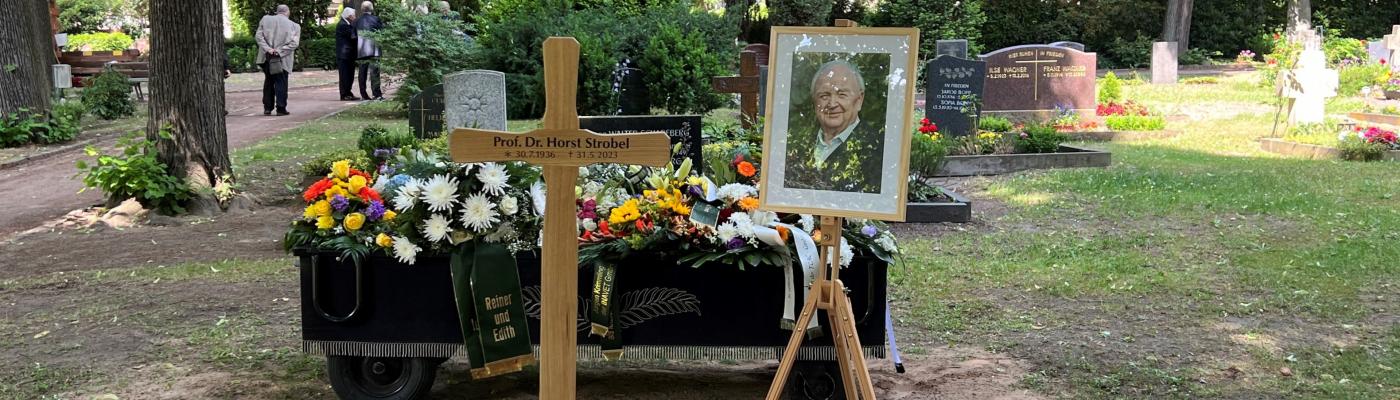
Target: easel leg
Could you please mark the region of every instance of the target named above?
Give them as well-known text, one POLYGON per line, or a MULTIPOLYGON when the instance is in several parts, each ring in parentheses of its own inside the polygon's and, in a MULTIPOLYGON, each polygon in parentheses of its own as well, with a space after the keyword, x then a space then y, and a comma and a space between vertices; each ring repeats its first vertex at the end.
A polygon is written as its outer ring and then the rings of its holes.
MULTIPOLYGON (((827 314, 836 358, 841 372, 841 376, 847 400, 854 400, 858 399, 856 386, 852 379, 852 369, 856 366, 850 361, 851 345, 847 339, 847 333, 843 332, 843 328, 846 324, 843 320, 849 321, 841 311, 839 305, 827 310, 827 314)), ((839 290, 839 287, 832 290, 839 290)), ((859 347, 858 343, 854 346, 859 347)))
MULTIPOLYGON (((844 330, 841 340, 847 342, 847 353, 852 361, 857 383, 856 387, 860 392, 862 399, 874 400, 873 383, 871 379, 855 324, 855 320, 850 301, 844 293, 844 285, 838 280, 836 284, 839 295, 837 306, 841 321, 839 326, 844 330)), ((848 387, 848 397, 853 390, 848 387)), ((834 322, 832 326, 837 326, 834 322)))
POLYGON ((804 339, 806 327, 817 311, 817 296, 808 296, 794 327, 793 332, 782 358, 775 378, 766 397, 767 400, 780 400, 787 381, 799 352, 802 340, 804 339))

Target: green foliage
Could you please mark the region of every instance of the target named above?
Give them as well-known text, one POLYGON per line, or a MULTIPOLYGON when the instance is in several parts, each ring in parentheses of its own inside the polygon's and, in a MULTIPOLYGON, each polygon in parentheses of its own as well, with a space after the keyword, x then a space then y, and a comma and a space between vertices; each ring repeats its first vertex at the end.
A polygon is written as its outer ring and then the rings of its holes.
POLYGON ((1009 132, 1014 129, 1014 125, 1008 118, 992 115, 986 115, 979 118, 978 125, 979 130, 1002 133, 1009 132))
POLYGON ((17 112, 9 115, 0 115, 0 147, 15 147, 32 143, 39 144, 50 144, 71 141, 81 130, 80 122, 85 110, 80 102, 55 102, 47 119, 42 119, 25 109, 21 109, 17 112))
MULTIPOLYGON (((228 0, 228 7, 231 23, 238 34, 254 35, 262 17, 271 15, 278 4, 288 4, 290 11, 289 19, 301 25, 303 46, 306 40, 323 36, 324 32, 313 28, 318 26, 320 20, 331 4, 331 0, 228 0)), ((377 1, 375 6, 382 6, 392 2, 377 1)))
MULTIPOLYGON (((412 4, 401 5, 396 2, 379 2, 376 11, 384 23, 383 28, 367 35, 375 40, 382 50, 380 64, 386 75, 403 75, 405 80, 394 98, 405 105, 411 97, 427 87, 440 83, 442 76, 468 68, 471 57, 471 47, 463 33, 469 27, 459 19, 444 19, 438 14, 422 14, 412 11, 412 4)), ((334 58, 332 39, 328 54, 333 66, 334 58)))
POLYGON ((916 132, 913 135, 909 161, 909 201, 927 201, 939 197, 943 192, 926 180, 934 178, 949 153, 947 143, 930 135, 916 132))
MULTIPOLYGON (((332 36, 328 38, 322 38, 303 40, 298 49, 299 56, 295 61, 295 68, 301 69, 314 68, 320 68, 324 70, 336 69, 337 65, 337 61, 335 55, 335 40, 332 36)), ((253 57, 256 57, 256 53, 251 53, 253 57)))
POLYGON ((255 63, 258 52, 258 46, 254 37, 246 34, 236 34, 231 38, 226 40, 224 44, 227 59, 229 64, 229 68, 234 72, 255 72, 259 71, 258 67, 255 63))
POLYGON ((370 124, 363 129, 357 143, 357 147, 367 156, 374 158, 375 151, 381 149, 395 149, 410 148, 416 145, 419 141, 411 132, 405 129, 401 129, 391 130, 379 124, 370 124))
POLYGON ((81 93, 81 101, 91 114, 103 119, 108 120, 131 116, 135 113, 135 105, 130 96, 132 89, 127 77, 119 73, 111 71, 105 71, 84 80, 84 87, 81 93))
POLYGON ((1025 126, 1023 133, 1016 138, 1016 147, 1020 153, 1052 153, 1058 151, 1060 144, 1068 140, 1068 136, 1060 132, 1052 126, 1041 124, 1032 124, 1025 126))
POLYGON ((741 181, 737 173, 733 163, 736 158, 741 155, 752 162, 762 160, 758 153, 760 149, 756 146, 744 141, 714 141, 703 145, 702 150, 702 157, 704 164, 704 175, 712 180, 715 184, 720 186, 741 181))
POLYGON ((1328 64, 1332 66, 1341 66, 1345 61, 1354 62, 1364 62, 1369 59, 1366 42, 1361 40, 1344 37, 1328 36, 1323 43, 1323 50, 1327 57, 1328 64))
MULTIPOLYGON (((193 191, 181 178, 168 174, 168 168, 157 157, 154 143, 146 139, 141 131, 135 131, 117 140, 118 155, 103 154, 97 147, 89 146, 85 149, 86 155, 96 160, 91 164, 84 160, 77 160, 77 167, 84 176, 82 181, 86 187, 101 190, 110 202, 118 202, 134 197, 145 207, 155 209, 162 213, 169 214, 184 212, 182 205, 192 197, 193 191)), ((173 138, 167 127, 158 134, 167 141, 173 138)))
MULTIPOLYGON (((734 41, 737 31, 737 15, 719 16, 705 12, 693 12, 684 4, 651 6, 638 11, 637 15, 620 14, 606 8, 588 8, 565 13, 554 11, 519 12, 479 20, 478 46, 472 58, 475 67, 506 72, 508 90, 512 93, 508 113, 512 119, 535 118, 542 114, 544 105, 541 43, 550 36, 573 36, 580 42, 579 113, 587 115, 609 115, 616 111, 616 95, 612 91, 612 72, 619 60, 630 59, 638 62, 655 105, 674 110, 708 111, 719 104, 708 92, 710 76, 732 74, 726 71, 738 54, 734 41), (678 42, 661 41, 653 43, 653 36, 666 35, 678 42)), ((485 13, 495 15, 497 3, 491 3, 485 13)), ((537 6, 518 5, 533 10, 537 6)))
POLYGON ((920 53, 922 58, 930 59, 936 54, 935 49, 936 40, 957 38, 969 40, 969 54, 978 54, 981 50, 982 29, 987 21, 987 17, 983 10, 982 0, 887 0, 879 3, 877 10, 868 22, 874 26, 915 27, 920 29, 920 53))
POLYGON ((1123 101, 1122 88, 1122 81, 1111 71, 1103 78, 1099 80, 1098 87, 1098 103, 1118 103, 1123 101))
POLYGON ((13 114, 9 115, 0 116, 0 147, 14 147, 24 145, 30 143, 33 132, 43 129, 44 125, 42 121, 38 119, 25 108, 13 114))
POLYGON ((1210 76, 1201 76, 1199 77, 1192 77, 1181 79, 1181 83, 1191 85, 1201 85, 1216 84, 1220 83, 1220 79, 1218 77, 1210 76))
POLYGON ((768 0, 769 16, 772 26, 829 26, 831 21, 829 19, 834 3, 830 0, 768 0))
POLYGON ((1284 140, 1293 142, 1333 147, 1338 145, 1338 133, 1342 130, 1338 120, 1332 118, 1328 118, 1321 123, 1310 123, 1300 124, 1290 127, 1284 136, 1284 140))
POLYGON ((1369 142, 1357 135, 1348 135, 1337 144, 1340 151, 1340 156, 1343 160, 1360 161, 1374 161, 1381 160, 1388 148, 1387 144, 1382 143, 1373 143, 1369 142))
MULTIPOLYGON (((1114 37, 1109 45, 1108 50, 1101 55, 1100 64, 1128 68, 1140 68, 1149 65, 1151 60, 1151 49, 1153 38, 1140 33, 1132 39, 1126 39, 1122 37, 1114 37)), ((1181 64, 1188 64, 1184 59, 1181 64)))
POLYGON ((329 172, 333 163, 342 160, 350 160, 352 168, 364 171, 371 171, 375 170, 376 165, 373 160, 366 155, 363 150, 357 149, 339 149, 326 152, 315 157, 303 163, 301 167, 303 174, 310 177, 323 176, 329 172))
POLYGON ((1159 131, 1165 129, 1165 117, 1158 115, 1150 115, 1146 116, 1138 115, 1113 115, 1105 117, 1105 126, 1109 129, 1115 131, 1159 131))
POLYGON ((1385 84, 1390 75, 1390 66, 1376 63, 1361 64, 1345 66, 1338 70, 1339 79, 1338 94, 1342 96, 1353 96, 1359 94, 1363 88, 1385 84))
POLYGON ((101 30, 103 26, 114 14, 122 0, 58 0, 56 4, 59 10, 58 21, 63 32, 72 35, 88 32, 96 32, 101 30))
POLYGON ((99 51, 116 51, 125 50, 131 48, 134 42, 133 38, 122 32, 99 32, 97 33, 91 33, 70 35, 68 43, 65 47, 65 51, 78 51, 82 50, 99 51))

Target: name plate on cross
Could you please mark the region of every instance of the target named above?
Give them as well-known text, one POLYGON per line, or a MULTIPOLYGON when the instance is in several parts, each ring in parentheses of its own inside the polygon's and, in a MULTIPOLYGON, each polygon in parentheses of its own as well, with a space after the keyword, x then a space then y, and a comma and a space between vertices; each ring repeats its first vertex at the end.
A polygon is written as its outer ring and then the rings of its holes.
POLYGON ((546 186, 541 271, 540 398, 547 400, 570 400, 575 398, 577 357, 576 324, 578 313, 578 250, 575 185, 579 167, 597 163, 614 163, 662 166, 670 161, 669 136, 663 132, 650 132, 604 135, 581 129, 576 107, 579 43, 572 37, 551 37, 544 42, 546 106, 542 129, 522 134, 488 130, 455 128, 448 139, 453 160, 459 162, 523 161, 543 166, 543 176, 546 186))

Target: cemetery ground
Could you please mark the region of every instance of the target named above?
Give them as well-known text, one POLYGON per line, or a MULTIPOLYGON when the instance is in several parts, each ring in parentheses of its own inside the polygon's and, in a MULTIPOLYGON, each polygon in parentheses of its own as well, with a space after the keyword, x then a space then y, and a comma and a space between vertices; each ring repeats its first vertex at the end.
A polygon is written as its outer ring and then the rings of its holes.
MULTIPOLYGON (((973 198, 976 212, 973 224, 898 225, 906 262, 890 268, 895 322, 908 373, 896 374, 887 360, 871 360, 878 395, 886 399, 973 398, 1293 398, 1396 399, 1400 391, 1400 279, 1400 164, 1291 159, 1260 151, 1255 139, 1269 134, 1273 119, 1272 95, 1243 74, 1212 85, 1128 86, 1128 95, 1166 113, 1181 134, 1171 138, 1087 145, 1111 149, 1115 163, 1107 169, 1050 170, 947 181, 973 198)), ((245 189, 263 201, 255 210, 212 218, 188 217, 130 229, 62 230, 11 237, 0 246, 0 308, 0 398, 331 398, 323 358, 300 353, 297 271, 279 243, 287 223, 299 213, 300 162, 331 149, 351 147, 365 123, 404 123, 387 104, 376 102, 296 128, 233 152, 245 189)), ((580 369, 580 398, 755 398, 765 391, 777 362, 654 363, 631 361, 619 363, 586 362, 580 369)), ((534 372, 470 383, 464 364, 449 362, 439 374, 436 398, 534 398, 534 372)), ((1340 98, 1329 103, 1329 114, 1360 109, 1360 100, 1340 98)), ((537 121, 511 121, 512 132, 532 128, 537 121)))

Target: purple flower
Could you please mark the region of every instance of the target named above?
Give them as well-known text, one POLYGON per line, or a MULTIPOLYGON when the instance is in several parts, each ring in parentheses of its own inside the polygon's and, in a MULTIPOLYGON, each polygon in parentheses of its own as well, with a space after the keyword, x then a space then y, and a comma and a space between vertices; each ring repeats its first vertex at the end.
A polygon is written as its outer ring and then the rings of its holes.
POLYGON ((744 247, 747 243, 744 239, 737 237, 730 239, 726 244, 727 248, 731 250, 738 249, 744 247))
POLYGON ((397 154, 398 149, 392 148, 382 148, 374 150, 373 155, 376 158, 383 159, 391 157, 397 154))
POLYGON ((332 199, 330 203, 332 207, 335 211, 344 211, 348 207, 349 203, 348 199, 341 195, 336 194, 332 199))
POLYGON ((865 225, 861 230, 862 233, 868 237, 875 237, 878 233, 877 228, 871 225, 865 225))
POLYGON ((582 219, 597 219, 596 210, 596 200, 590 199, 583 202, 577 216, 582 219))
POLYGON ((386 163, 380 166, 379 174, 387 176, 393 176, 396 171, 393 167, 386 163))
POLYGON ((370 221, 376 221, 382 218, 386 210, 383 203, 375 200, 371 200, 370 203, 365 212, 366 217, 370 221))
POLYGON ((706 197, 704 192, 699 185, 689 185, 687 190, 689 194, 693 197, 697 198, 702 199, 706 197))

